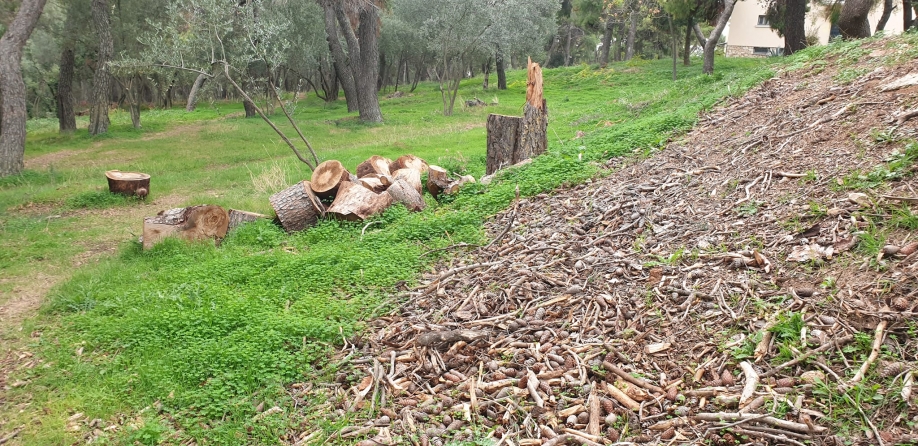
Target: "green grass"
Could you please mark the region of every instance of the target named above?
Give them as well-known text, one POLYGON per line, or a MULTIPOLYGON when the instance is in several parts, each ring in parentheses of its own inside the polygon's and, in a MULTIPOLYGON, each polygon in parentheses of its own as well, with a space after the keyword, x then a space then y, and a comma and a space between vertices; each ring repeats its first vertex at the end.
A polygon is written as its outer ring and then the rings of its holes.
MULTIPOLYGON (((268 213, 271 184, 287 185, 310 175, 262 121, 237 117, 239 107, 222 104, 189 114, 175 110, 144 114, 144 129, 135 132, 124 114, 116 114, 111 135, 92 139, 83 132, 60 137, 48 122, 31 122, 27 158, 46 157, 43 166, 0 181, 0 233, 5 245, 0 257, 2 273, 25 278, 31 268, 64 267, 89 244, 101 239, 120 246, 118 254, 77 270, 69 280, 54 289, 38 317, 25 322, 23 332, 36 334, 27 345, 48 365, 18 373, 30 385, 9 392, 13 401, 31 400, 23 414, 2 413, 24 423, 39 412, 43 422, 29 423, 22 435, 24 444, 65 444, 75 438, 64 430, 67 418, 76 411, 109 422, 122 414, 136 421, 131 426, 106 434, 110 444, 177 442, 193 437, 199 444, 271 444, 301 421, 283 387, 295 381, 322 381, 334 375, 336 365, 327 362, 328 353, 342 338, 360 333, 361 322, 396 303, 392 298, 398 281, 412 282, 437 259, 422 252, 460 242, 483 242, 482 222, 511 204, 517 187, 525 197, 586 181, 599 172, 599 164, 617 155, 650 153, 695 124, 697 113, 729 94, 737 94, 774 74, 761 60, 719 59, 717 76, 700 76, 700 64, 680 69, 680 80, 671 82, 668 61, 650 61, 598 70, 584 66, 545 71, 545 93, 550 113, 549 152, 526 167, 501 174, 490 186, 472 185, 439 204, 428 196, 429 209, 413 215, 400 206, 387 211, 362 234, 365 225, 325 221, 305 232, 287 235, 267 221, 248 225, 230 234, 220 247, 169 240, 144 253, 135 240, 142 216, 157 213, 156 198, 177 206, 204 202, 268 213), (105 169, 141 170, 153 176, 147 202, 119 201, 99 191, 105 169), (285 408, 283 413, 255 419, 257 404, 285 408), (585 138, 572 139, 581 130, 585 138)), ((485 120, 488 113, 520 114, 525 95, 524 71, 510 72, 508 91, 481 91, 479 79, 464 82, 459 96, 499 100, 499 106, 458 110, 454 117, 443 117, 435 84, 422 84, 412 96, 381 100, 385 124, 361 125, 347 114, 343 102, 327 105, 311 97, 299 103, 295 114, 323 158, 336 158, 351 168, 372 154, 394 157, 409 152, 458 172, 479 176, 484 172, 485 120)))

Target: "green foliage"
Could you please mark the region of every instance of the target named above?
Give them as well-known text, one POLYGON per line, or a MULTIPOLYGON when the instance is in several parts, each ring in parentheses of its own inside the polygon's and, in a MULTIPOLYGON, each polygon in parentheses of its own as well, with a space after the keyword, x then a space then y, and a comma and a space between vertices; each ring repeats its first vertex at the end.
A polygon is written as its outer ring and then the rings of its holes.
POLYGON ((137 201, 137 199, 128 197, 120 194, 115 194, 108 191, 89 191, 70 197, 67 201, 67 205, 72 208, 78 209, 82 208, 97 209, 126 205, 137 201))
MULTIPOLYGON (((581 67, 545 71, 545 93, 552 115, 549 152, 525 166, 501 172, 490 185, 472 184, 440 203, 428 196, 428 210, 415 214, 398 205, 362 224, 324 220, 307 231, 289 235, 266 220, 247 224, 231 232, 218 248, 211 243, 190 244, 171 238, 144 252, 136 241, 124 243, 119 255, 81 269, 52 292, 38 322, 43 333, 34 348, 50 367, 27 372, 34 388, 56 389, 35 394, 35 405, 49 406, 51 398, 62 401, 60 418, 79 410, 100 418, 136 411, 159 400, 169 421, 150 419, 140 428, 125 434, 126 441, 144 444, 189 437, 200 443, 272 443, 292 424, 293 404, 282 387, 297 380, 324 380, 335 366, 326 363, 330 349, 343 338, 359 334, 363 320, 396 303, 391 298, 399 281, 411 283, 438 258, 421 253, 453 244, 486 242, 481 223, 511 205, 517 193, 525 197, 576 185, 596 175, 610 157, 655 150, 694 123, 698 112, 729 93, 735 94, 772 75, 758 60, 724 59, 721 79, 701 75, 697 66, 672 85, 666 62, 643 61, 639 73, 628 73, 617 65, 593 77, 581 67), (260 402, 285 408, 284 414, 256 419, 254 409, 260 402), (578 129, 587 135, 571 143, 578 129)), ((102 142, 81 136, 59 137, 41 129, 29 136, 41 155, 68 150, 73 167, 61 172, 31 171, 0 186, 0 205, 61 200, 59 190, 88 190, 100 170, 81 167, 98 159, 97 153, 119 147, 117 157, 137 160, 116 167, 153 173, 157 195, 186 197, 188 204, 207 202, 265 212, 271 190, 252 191, 255 180, 280 176, 283 184, 308 176, 260 122, 202 112, 196 116, 207 124, 188 123, 189 133, 179 128, 152 141, 115 130, 110 139, 102 142), (190 189, 186 179, 191 175, 220 193, 190 189), (195 151, 180 150, 194 144, 195 151)), ((484 170, 485 129, 479 125, 489 112, 515 113, 522 102, 524 72, 510 72, 511 91, 495 92, 501 103, 486 110, 467 109, 452 119, 440 116, 439 94, 432 84, 421 85, 415 95, 382 102, 387 121, 383 125, 344 127, 334 124, 346 115, 343 107, 299 107, 295 113, 320 147, 337 147, 319 153, 353 167, 373 153, 393 158, 408 152, 445 165, 451 172, 480 176, 484 170)), ((79 251, 79 231, 93 226, 94 220, 16 217, 4 220, 1 235, 24 248, 15 251, 55 258, 79 251), (48 241, 43 251, 33 240, 48 241)), ((82 206, 113 206, 103 194, 76 193, 64 199, 82 206)), ((481 81, 469 80, 460 89, 474 95, 481 81)), ((0 267, 15 265, 22 257, 0 258, 0 267)), ((660 260, 676 263, 684 252, 660 260)), ((165 117, 161 128, 171 128, 165 117)))

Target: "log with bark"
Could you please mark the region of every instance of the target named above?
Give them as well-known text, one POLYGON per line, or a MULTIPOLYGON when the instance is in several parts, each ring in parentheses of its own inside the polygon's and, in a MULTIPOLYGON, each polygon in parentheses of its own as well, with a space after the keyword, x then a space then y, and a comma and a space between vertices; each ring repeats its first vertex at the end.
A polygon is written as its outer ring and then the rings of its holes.
POLYGON ((351 221, 358 221, 363 220, 372 215, 381 212, 391 205, 393 201, 392 196, 387 193, 378 194, 366 188, 351 182, 342 182, 334 201, 328 209, 328 213, 340 219, 351 221))
POLYGON ((321 163, 313 171, 310 184, 315 195, 321 198, 330 198, 335 196, 341 183, 350 181, 351 174, 347 170, 338 160, 329 160, 321 163))
POLYGON ((547 108, 543 93, 543 85, 541 67, 529 59, 528 68, 527 97, 522 120, 520 125, 519 148, 513 160, 513 164, 539 155, 545 152, 547 148, 547 108))
POLYGON ((290 232, 299 231, 316 224, 319 218, 325 214, 325 209, 313 189, 309 181, 303 181, 273 195, 269 199, 279 220, 286 231, 290 232))
POLYGON ((427 206, 421 193, 418 192, 414 185, 402 177, 397 179, 386 191, 393 199, 396 202, 402 203, 409 211, 416 212, 421 211, 427 206))
POLYGON ((191 241, 212 239, 218 242, 226 235, 229 223, 228 213, 222 207, 214 205, 200 205, 190 207, 172 209, 160 212, 157 216, 144 218, 142 244, 144 249, 149 249, 157 242, 169 236, 177 236, 183 239, 191 241))
POLYGON ((393 172, 392 179, 392 183, 400 179, 404 180, 420 194, 422 194, 421 172, 413 168, 404 168, 393 172))
POLYGON ((393 162, 389 159, 376 155, 374 155, 357 166, 356 171, 356 176, 360 179, 372 174, 385 175, 390 175, 390 166, 393 162))
POLYGON ((403 155, 390 164, 389 169, 393 174, 398 170, 406 168, 416 169, 421 174, 428 172, 428 163, 419 157, 410 154, 408 155, 403 155))
POLYGON ((520 117, 491 114, 487 120, 487 147, 486 174, 492 174, 501 168, 515 164, 514 158, 519 146, 519 138, 522 118, 520 117))
POLYGON ((245 211, 241 210, 231 209, 228 212, 228 216, 229 220, 228 229, 230 231, 243 224, 256 221, 260 219, 269 219, 267 215, 245 211))
POLYGON ((150 181, 150 175, 144 173, 134 172, 122 172, 118 170, 110 170, 105 173, 108 181, 109 192, 116 193, 128 196, 136 196, 144 199, 149 193, 150 181))

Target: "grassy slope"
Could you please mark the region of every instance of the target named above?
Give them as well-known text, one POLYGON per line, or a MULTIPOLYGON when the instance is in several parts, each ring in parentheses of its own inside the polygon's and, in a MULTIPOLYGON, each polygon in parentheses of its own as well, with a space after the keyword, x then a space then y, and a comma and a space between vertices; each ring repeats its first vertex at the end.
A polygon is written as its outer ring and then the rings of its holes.
MULTIPOLYGON (((640 62, 604 70, 576 67, 545 71, 546 95, 551 115, 549 154, 485 187, 473 185, 449 203, 434 203, 422 214, 409 214, 400 207, 391 210, 361 236, 362 225, 325 222, 310 231, 288 236, 267 223, 247 226, 229 236, 221 248, 169 242, 143 253, 134 242, 124 242, 120 254, 78 271, 71 281, 55 289, 39 318, 27 322, 24 332, 38 331, 31 347, 51 366, 29 370, 16 377, 31 384, 9 392, 14 401, 33 400, 24 414, 3 413, 17 423, 43 410, 42 423, 29 425, 24 435, 26 444, 64 444, 74 438, 64 431, 67 416, 78 411, 110 423, 121 413, 135 418, 133 425, 110 434, 114 442, 196 438, 223 443, 271 443, 296 421, 288 412, 253 421, 257 403, 291 408, 282 390, 283 383, 326 376, 334 370, 322 361, 329 346, 350 334, 387 299, 399 280, 411 281, 435 259, 425 251, 460 241, 480 242, 482 220, 509 205, 517 185, 526 196, 585 180, 598 172, 594 162, 631 152, 661 147, 670 136, 691 126, 697 113, 727 94, 735 94, 772 75, 759 60, 719 60, 716 76, 701 76, 697 64, 672 83, 667 61, 640 62), (163 412, 138 410, 158 402, 163 412), (583 139, 572 139, 578 130, 587 133, 583 139)), ((194 120, 194 116, 167 110, 140 135, 120 124, 110 137, 94 140, 82 135, 59 138, 45 125, 34 123, 28 151, 30 157, 73 150, 67 161, 0 184, 0 207, 9 208, 36 201, 49 208, 42 214, 2 213, 4 248, 0 268, 13 275, 44 264, 34 258, 64 257, 81 249, 79 242, 101 236, 104 217, 85 212, 66 217, 67 203, 98 187, 99 172, 109 168, 145 170, 154 176, 153 194, 181 196, 180 205, 202 201, 266 212, 268 191, 254 188, 252 178, 279 165, 290 183, 308 175, 260 121, 223 116, 216 120, 214 110, 200 110, 201 121, 174 126, 172 119, 194 120), (41 218, 52 212, 64 212, 64 218, 48 220, 41 218), (63 231, 70 240, 54 238, 63 231)), ((501 106, 459 111, 455 117, 442 118, 434 85, 422 85, 415 96, 382 101, 386 124, 367 127, 347 119, 342 106, 325 107, 307 100, 296 112, 323 157, 338 158, 351 167, 372 154, 394 156, 408 152, 477 176, 484 170, 485 117, 488 112, 519 114, 525 90, 523 72, 514 72, 507 92, 480 91, 480 80, 464 83, 461 95, 490 101, 496 94, 501 106)))

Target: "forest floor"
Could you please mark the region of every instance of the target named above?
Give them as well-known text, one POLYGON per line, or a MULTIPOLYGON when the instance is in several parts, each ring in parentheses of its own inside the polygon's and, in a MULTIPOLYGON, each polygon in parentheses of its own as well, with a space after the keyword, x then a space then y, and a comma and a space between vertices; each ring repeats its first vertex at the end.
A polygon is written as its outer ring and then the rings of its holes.
MULTIPOLYGON (((918 122, 918 66, 911 43, 897 39, 846 43, 815 51, 747 93, 704 113, 694 130, 661 149, 609 160, 606 174, 575 187, 521 199, 487 224, 495 241, 444 262, 407 295, 404 305, 373 322, 363 335, 347 340, 338 357, 351 368, 338 372, 338 386, 293 385, 289 392, 296 398, 326 398, 331 420, 362 408, 334 438, 337 443, 438 445, 490 437, 498 444, 526 445, 703 442, 715 445, 754 444, 906 444, 918 441, 918 393, 913 389, 918 371, 918 122)), ((293 440, 314 438, 314 420, 293 440)))

